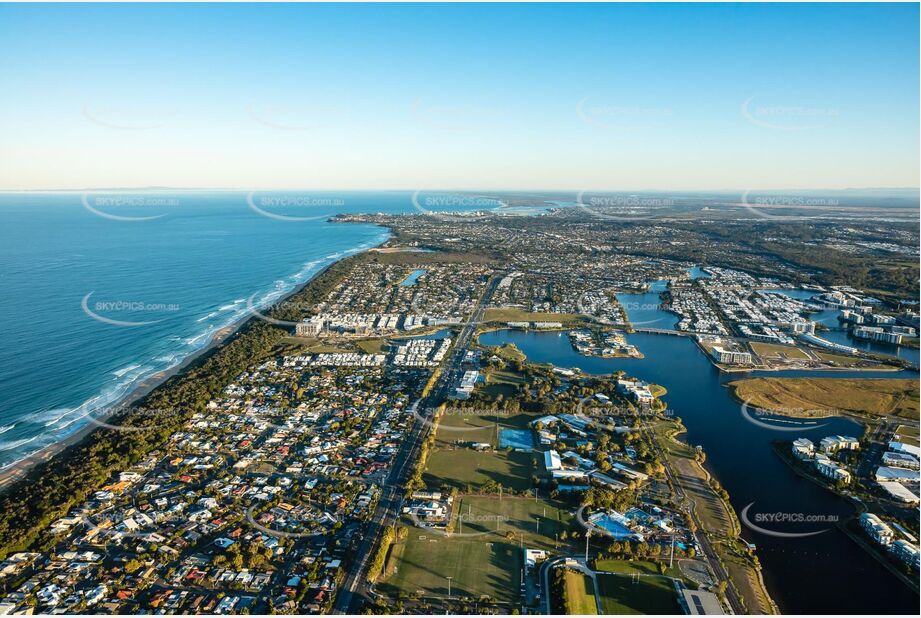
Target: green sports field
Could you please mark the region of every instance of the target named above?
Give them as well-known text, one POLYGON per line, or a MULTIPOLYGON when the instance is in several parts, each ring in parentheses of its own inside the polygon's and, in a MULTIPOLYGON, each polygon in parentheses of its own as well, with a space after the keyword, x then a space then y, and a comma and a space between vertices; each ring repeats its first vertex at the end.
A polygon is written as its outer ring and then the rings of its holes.
MULTIPOLYGON (((447 595, 447 577, 452 577, 452 595, 475 597, 487 595, 498 601, 514 603, 519 600, 520 575, 523 564, 521 547, 551 549, 557 545, 556 537, 564 531, 570 532, 577 527, 568 511, 542 500, 489 496, 468 496, 459 499, 455 508, 455 533, 448 537, 435 531, 411 527, 406 541, 395 546, 385 579, 377 587, 380 592, 392 596, 400 592, 442 596, 447 595)), ((561 549, 565 551, 565 542, 560 542, 561 549)))
POLYGON ((661 576, 646 576, 598 574, 597 578, 602 605, 602 614, 680 614, 681 610, 678 604, 675 590, 671 580, 661 576))
POLYGON ((513 488, 517 490, 526 490, 531 487, 531 477, 534 468, 533 461, 534 457, 533 453, 505 452, 481 452, 462 447, 452 449, 438 449, 429 456, 423 479, 428 487, 436 488, 446 485, 455 487, 464 492, 469 487, 474 490, 491 480, 507 488, 513 488))
POLYGON ((461 491, 474 490, 491 480, 507 488, 526 490, 532 486, 531 478, 534 472, 534 454, 510 451, 477 451, 467 445, 472 442, 489 443, 494 449, 497 445, 497 429, 508 428, 523 429, 537 416, 519 412, 507 415, 476 412, 464 413, 465 407, 461 404, 446 409, 440 417, 436 437, 435 448, 428 458, 423 480, 429 488, 437 488, 445 485, 456 487, 461 491))

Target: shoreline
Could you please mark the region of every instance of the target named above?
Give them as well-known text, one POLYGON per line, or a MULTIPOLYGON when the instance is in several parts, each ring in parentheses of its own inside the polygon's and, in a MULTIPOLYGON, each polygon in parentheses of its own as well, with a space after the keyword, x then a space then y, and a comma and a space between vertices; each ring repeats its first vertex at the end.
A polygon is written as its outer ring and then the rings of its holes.
MULTIPOLYGON (((120 398, 101 409, 110 411, 105 414, 90 413, 85 416, 86 422, 72 433, 31 453, 0 470, 0 494, 9 486, 26 477, 35 466, 48 461, 81 442, 96 430, 104 428, 95 421, 103 422, 115 412, 132 405, 145 397, 174 377, 188 369, 192 364, 214 352, 222 346, 252 320, 261 320, 259 316, 249 312, 224 327, 215 331, 208 344, 189 354, 173 367, 162 370, 146 378, 120 398)), ((388 236, 373 247, 361 248, 349 252, 329 262, 303 282, 299 284, 272 301, 271 305, 283 303, 300 292, 334 265, 347 258, 377 249, 393 238, 393 233, 388 228, 388 236)))

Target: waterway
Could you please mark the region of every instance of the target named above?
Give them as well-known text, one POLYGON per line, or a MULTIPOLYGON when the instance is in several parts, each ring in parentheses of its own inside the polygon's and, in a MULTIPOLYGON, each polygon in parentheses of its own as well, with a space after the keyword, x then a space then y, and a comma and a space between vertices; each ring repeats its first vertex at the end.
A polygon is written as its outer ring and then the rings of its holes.
POLYGON ((419 278, 427 272, 426 269, 417 269, 408 275, 399 285, 404 287, 413 286, 417 282, 419 278))
MULTIPOLYGON (((757 425, 744 418, 740 405, 734 401, 724 383, 749 374, 723 374, 712 365, 690 338, 652 334, 632 334, 627 339, 644 353, 644 359, 586 357, 574 352, 566 334, 503 330, 482 334, 480 342, 489 346, 513 343, 534 362, 542 362, 595 374, 619 371, 668 388, 667 403, 688 429, 685 440, 706 450, 708 468, 727 490, 737 514, 750 504, 749 517, 754 521, 758 514, 781 513, 846 518, 854 511, 847 501, 794 473, 772 450, 772 441, 805 437, 815 441, 832 434, 861 435, 861 425, 844 417, 803 422, 801 431, 781 431, 757 425)), ((918 596, 832 524, 793 523, 779 524, 759 524, 776 532, 795 533, 825 531, 810 537, 781 538, 753 531, 743 526, 743 538, 756 545, 769 593, 784 613, 858 614, 863 613, 912 613, 918 607, 918 596)), ((804 375, 848 377, 918 377, 917 372, 772 372, 768 375, 804 375)), ((639 316, 628 309, 631 319, 664 319, 671 314, 655 316, 654 310, 644 308, 639 316)), ((647 295, 631 295, 627 300, 643 304, 647 295)), ((789 427, 798 421, 778 420, 776 427, 789 427)), ((772 419, 760 417, 770 425, 772 419)))

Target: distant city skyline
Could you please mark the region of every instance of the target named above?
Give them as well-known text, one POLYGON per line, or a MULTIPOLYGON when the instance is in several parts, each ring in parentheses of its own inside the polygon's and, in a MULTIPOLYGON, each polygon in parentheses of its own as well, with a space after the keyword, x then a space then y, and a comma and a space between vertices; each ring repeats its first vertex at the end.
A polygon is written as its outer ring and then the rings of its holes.
POLYGON ((909 189, 919 187, 919 8, 917 4, 479 5, 4 5, 0 5, 0 133, 0 190, 81 190, 91 188, 177 187, 191 189, 545 191, 589 190, 674 191, 909 189))

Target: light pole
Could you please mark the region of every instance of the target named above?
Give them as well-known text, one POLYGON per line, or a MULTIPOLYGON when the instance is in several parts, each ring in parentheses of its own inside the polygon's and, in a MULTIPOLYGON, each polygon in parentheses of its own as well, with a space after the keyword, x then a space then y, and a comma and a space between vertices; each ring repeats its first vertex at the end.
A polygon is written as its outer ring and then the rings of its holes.
POLYGON ((588 563, 589 555, 589 542, 591 530, 586 530, 586 539, 585 556, 585 560, 586 564, 588 563))
POLYGON ((446 579, 447 579, 448 589, 448 598, 450 601, 451 597, 451 580, 454 578, 451 576, 447 576, 446 579))
POLYGON ((671 569, 673 566, 674 551, 675 545, 675 535, 673 531, 671 542, 671 548, 670 555, 669 568, 671 569))

